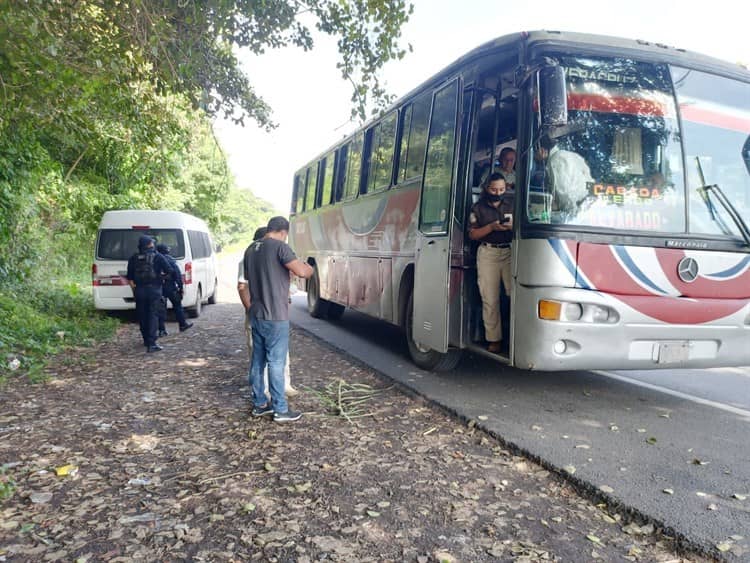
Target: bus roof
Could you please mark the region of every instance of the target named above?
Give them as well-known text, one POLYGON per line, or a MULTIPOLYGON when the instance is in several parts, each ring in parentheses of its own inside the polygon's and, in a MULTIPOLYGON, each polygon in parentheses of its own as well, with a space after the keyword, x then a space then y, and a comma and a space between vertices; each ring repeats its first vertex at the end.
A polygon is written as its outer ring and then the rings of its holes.
MULTIPOLYGON (((531 51, 534 47, 569 48, 574 49, 576 53, 607 56, 631 57, 645 61, 670 63, 708 72, 747 82, 750 82, 750 71, 739 64, 735 64, 709 56, 679 48, 671 47, 657 42, 602 35, 560 31, 537 30, 512 33, 486 42, 463 55, 395 101, 383 114, 387 113, 423 91, 448 79, 462 68, 478 58, 506 49, 514 44, 526 44, 531 51)), ((327 154, 358 132, 369 127, 371 123, 378 120, 380 116, 371 119, 306 162, 298 171, 327 154)))

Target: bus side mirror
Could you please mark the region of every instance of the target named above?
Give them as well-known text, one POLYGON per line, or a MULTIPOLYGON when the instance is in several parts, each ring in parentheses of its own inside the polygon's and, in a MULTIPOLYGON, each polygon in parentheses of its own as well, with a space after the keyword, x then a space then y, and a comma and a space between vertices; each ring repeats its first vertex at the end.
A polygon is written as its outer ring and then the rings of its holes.
POLYGON ((546 128, 563 126, 568 123, 566 82, 564 70, 561 66, 545 66, 539 70, 539 79, 540 103, 542 126, 546 128))
POLYGON ((742 150, 742 157, 744 161, 749 175, 750 173, 750 134, 746 141, 742 150))

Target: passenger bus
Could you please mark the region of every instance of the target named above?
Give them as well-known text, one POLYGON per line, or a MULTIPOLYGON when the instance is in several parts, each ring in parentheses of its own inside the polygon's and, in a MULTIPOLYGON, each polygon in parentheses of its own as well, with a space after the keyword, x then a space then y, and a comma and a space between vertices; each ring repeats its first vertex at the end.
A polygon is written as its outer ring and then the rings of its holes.
POLYGON ((517 153, 512 252, 512 288, 504 314, 509 350, 491 356, 513 366, 532 370, 690 368, 750 365, 750 156, 750 72, 743 67, 656 43, 562 32, 534 31, 505 36, 472 50, 403 97, 387 111, 302 166, 294 176, 290 241, 298 256, 314 266, 315 274, 306 284, 309 312, 315 317, 339 318, 347 306, 404 328, 413 362, 426 369, 452 369, 465 349, 490 356, 483 338, 476 270, 476 245, 467 235, 468 213, 479 193, 481 178, 498 166, 496 160, 503 147, 513 147, 517 153), (550 184, 545 163, 534 156, 543 137, 583 157, 591 174, 583 185, 550 184))

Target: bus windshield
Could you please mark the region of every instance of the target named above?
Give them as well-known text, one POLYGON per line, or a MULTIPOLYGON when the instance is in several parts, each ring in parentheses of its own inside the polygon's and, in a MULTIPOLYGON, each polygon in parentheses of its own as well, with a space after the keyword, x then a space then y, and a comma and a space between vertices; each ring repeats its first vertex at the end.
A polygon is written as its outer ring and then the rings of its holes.
POLYGON ((744 219, 750 218, 750 174, 744 158, 750 130, 750 115, 744 107, 750 97, 750 84, 695 71, 620 58, 604 59, 561 57, 559 63, 565 71, 567 87, 568 125, 534 133, 535 154, 531 169, 527 204, 530 221, 564 225, 601 227, 624 230, 715 235, 739 237, 740 231, 726 209, 707 198, 698 171, 697 156, 706 175, 706 183, 718 185, 744 219), (683 144, 687 169, 683 170, 683 144))
POLYGON ((564 57, 560 59, 567 79, 568 124, 552 131, 535 131, 535 152, 528 203, 529 220, 557 224, 668 232, 685 232, 684 186, 679 131, 669 69, 666 65, 642 63, 628 59, 600 59, 564 57))

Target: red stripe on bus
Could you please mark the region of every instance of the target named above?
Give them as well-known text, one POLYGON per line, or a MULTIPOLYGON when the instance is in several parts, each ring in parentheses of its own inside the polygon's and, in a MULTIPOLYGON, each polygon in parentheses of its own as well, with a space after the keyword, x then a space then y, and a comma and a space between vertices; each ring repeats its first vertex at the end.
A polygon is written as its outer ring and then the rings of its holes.
POLYGON ((750 133, 750 118, 744 118, 738 115, 732 115, 705 108, 701 108, 691 104, 682 104, 680 107, 683 118, 692 122, 737 131, 743 133, 750 133))
POLYGON ((655 116, 664 117, 667 113, 664 104, 653 100, 643 99, 608 96, 589 94, 569 93, 567 99, 568 109, 582 111, 592 111, 604 113, 613 113, 655 116))

